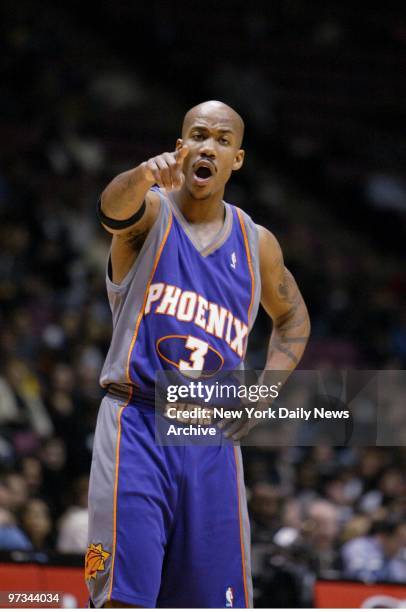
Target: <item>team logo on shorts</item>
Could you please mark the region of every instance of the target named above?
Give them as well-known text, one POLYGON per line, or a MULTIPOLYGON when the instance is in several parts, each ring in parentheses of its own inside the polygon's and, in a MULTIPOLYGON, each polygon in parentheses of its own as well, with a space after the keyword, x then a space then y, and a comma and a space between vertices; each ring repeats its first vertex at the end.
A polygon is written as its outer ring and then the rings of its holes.
POLYGON ((110 553, 102 549, 102 544, 90 544, 87 550, 85 561, 85 580, 95 579, 98 571, 103 571, 105 568, 105 561, 110 557, 110 553))
POLYGON ((232 587, 228 587, 225 593, 226 601, 226 608, 232 608, 233 606, 234 595, 232 587))

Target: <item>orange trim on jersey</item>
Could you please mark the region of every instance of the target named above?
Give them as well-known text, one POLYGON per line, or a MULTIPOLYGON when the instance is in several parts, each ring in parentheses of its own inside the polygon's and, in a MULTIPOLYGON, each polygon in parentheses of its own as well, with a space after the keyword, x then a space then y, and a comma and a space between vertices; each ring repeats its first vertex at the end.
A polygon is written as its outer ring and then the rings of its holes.
POLYGON ((242 560, 242 566, 243 578, 244 590, 245 602, 247 609, 249 606, 249 599, 248 595, 247 582, 245 560, 245 551, 243 535, 243 530, 241 510, 240 499, 240 489, 238 479, 238 465, 237 450, 234 446, 234 454, 236 466, 237 495, 238 501, 239 526, 240 528, 240 540, 242 560))
MULTIPOLYGON (((108 600, 110 600, 113 586, 114 569, 116 549, 117 529, 117 504, 118 482, 120 451, 121 427, 121 416, 123 411, 128 405, 132 396, 132 388, 130 388, 128 400, 120 409, 118 415, 118 426, 116 448, 116 464, 114 490, 113 515, 113 536, 112 555, 110 579, 110 585, 108 595, 108 600)), ((143 315, 150 286, 170 230, 172 223, 172 214, 171 212, 166 230, 158 250, 150 276, 147 283, 142 306, 139 313, 136 324, 128 355, 127 364, 127 379, 130 384, 134 384, 129 375, 129 367, 131 354, 137 337, 141 320, 143 315)))
POLYGON ((129 396, 125 404, 119 410, 117 419, 118 423, 116 447, 116 461, 115 478, 113 500, 114 498, 113 509, 113 532, 112 555, 110 575, 110 584, 107 599, 110 600, 112 591, 115 559, 116 547, 116 530, 117 508, 117 500, 118 480, 120 447, 121 431, 121 416, 123 411, 128 405, 132 396, 132 388, 129 391, 129 396))
POLYGON ((150 286, 158 264, 165 244, 170 230, 172 225, 172 213, 170 210, 170 215, 167 227, 164 235, 160 245, 157 252, 152 270, 149 278, 147 283, 142 306, 139 313, 136 324, 133 336, 128 353, 126 375, 127 375, 127 379, 130 384, 134 384, 130 376, 130 362, 131 356, 137 337, 141 321, 143 316, 146 303, 148 296, 150 286))
POLYGON ((249 269, 251 278, 251 299, 248 311, 248 327, 250 324, 251 311, 253 305, 255 289, 255 279, 252 264, 252 260, 245 225, 242 216, 241 209, 236 208, 237 213, 240 223, 243 235, 249 269))

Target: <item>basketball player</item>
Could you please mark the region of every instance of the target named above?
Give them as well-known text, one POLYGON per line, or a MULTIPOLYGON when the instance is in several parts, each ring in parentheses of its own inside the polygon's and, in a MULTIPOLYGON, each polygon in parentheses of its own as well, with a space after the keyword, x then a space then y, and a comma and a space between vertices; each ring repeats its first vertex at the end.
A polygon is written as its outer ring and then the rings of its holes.
POLYGON ((249 529, 240 450, 233 442, 247 433, 251 424, 237 420, 227 424, 223 434, 229 442, 218 446, 159 446, 154 439, 154 393, 155 371, 164 369, 204 369, 205 361, 217 355, 223 370, 236 370, 244 359, 248 335, 261 302, 274 324, 266 362, 266 370, 293 370, 301 358, 309 333, 309 319, 305 305, 291 273, 285 268, 279 243, 267 229, 257 226, 242 210, 223 201, 225 186, 233 171, 240 170, 244 160, 242 119, 232 108, 218 101, 208 101, 187 111, 175 151, 157 156, 118 176, 104 189, 99 206, 100 222, 113 235, 107 275, 107 289, 113 316, 113 336, 100 381, 107 391, 100 408, 95 436, 89 499, 89 545, 86 557, 86 577, 93 607, 252 607, 249 544, 249 529))

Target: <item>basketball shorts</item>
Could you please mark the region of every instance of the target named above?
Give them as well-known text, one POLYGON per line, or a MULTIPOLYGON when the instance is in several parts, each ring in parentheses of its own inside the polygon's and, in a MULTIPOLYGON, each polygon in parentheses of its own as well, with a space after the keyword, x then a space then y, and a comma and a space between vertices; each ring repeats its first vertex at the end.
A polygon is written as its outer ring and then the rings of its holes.
POLYGON ((100 608, 108 600, 117 600, 127 604, 148 607, 234 607, 239 608, 252 607, 252 590, 250 566, 249 527, 240 449, 225 441, 216 446, 159 446, 155 440, 155 411, 132 402, 125 406, 107 394, 101 403, 95 435, 89 494, 89 544, 86 556, 86 578, 92 605, 100 608))

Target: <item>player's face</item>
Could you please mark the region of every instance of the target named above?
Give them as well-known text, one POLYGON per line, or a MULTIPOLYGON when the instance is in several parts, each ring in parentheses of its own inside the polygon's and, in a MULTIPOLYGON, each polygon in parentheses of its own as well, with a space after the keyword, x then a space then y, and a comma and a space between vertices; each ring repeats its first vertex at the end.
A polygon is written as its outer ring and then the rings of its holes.
POLYGON ((189 153, 184 163, 183 169, 185 177, 185 187, 195 199, 206 199, 217 193, 222 192, 233 171, 238 170, 242 165, 244 157, 244 151, 239 148, 240 142, 240 135, 234 121, 226 113, 213 116, 203 112, 195 116, 185 128, 182 140, 178 139, 177 148, 183 145, 188 145, 189 153))

